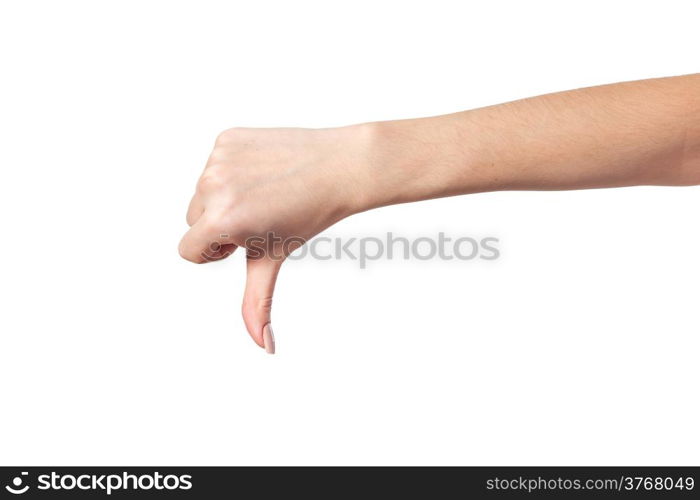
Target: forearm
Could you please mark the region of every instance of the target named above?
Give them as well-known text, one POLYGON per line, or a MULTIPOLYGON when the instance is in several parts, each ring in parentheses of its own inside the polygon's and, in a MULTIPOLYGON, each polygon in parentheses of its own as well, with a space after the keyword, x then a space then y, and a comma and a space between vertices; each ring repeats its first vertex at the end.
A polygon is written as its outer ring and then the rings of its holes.
POLYGON ((700 183, 700 75, 686 76, 615 84, 551 94, 439 117, 372 124, 370 153, 361 174, 367 182, 367 194, 362 200, 363 209, 390 204, 461 194, 499 190, 548 190, 645 185, 690 185, 700 183))

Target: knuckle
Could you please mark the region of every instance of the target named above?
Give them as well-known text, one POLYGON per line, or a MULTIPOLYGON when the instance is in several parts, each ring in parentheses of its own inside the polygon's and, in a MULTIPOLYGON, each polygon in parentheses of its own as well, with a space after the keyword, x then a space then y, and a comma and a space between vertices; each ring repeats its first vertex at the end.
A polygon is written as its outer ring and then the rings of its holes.
POLYGON ((243 302, 243 309, 244 315, 247 313, 260 313, 267 314, 271 312, 272 306, 272 297, 268 296, 263 297, 246 297, 243 302))
POLYGON ((237 137, 238 133, 238 128, 231 128, 225 130, 218 134, 217 139, 216 137, 215 145, 222 145, 227 144, 233 141, 237 137))
POLYGON ((263 297, 256 300, 256 307, 261 311, 266 312, 270 312, 272 308, 272 297, 263 297))
POLYGON ((207 163, 207 167, 210 168, 215 166, 219 166, 225 162, 226 157, 225 153, 221 147, 215 147, 210 154, 207 163))
POLYGON ((199 191, 204 192, 214 191, 220 189, 224 185, 224 181, 221 175, 214 170, 208 170, 199 179, 197 187, 199 191))

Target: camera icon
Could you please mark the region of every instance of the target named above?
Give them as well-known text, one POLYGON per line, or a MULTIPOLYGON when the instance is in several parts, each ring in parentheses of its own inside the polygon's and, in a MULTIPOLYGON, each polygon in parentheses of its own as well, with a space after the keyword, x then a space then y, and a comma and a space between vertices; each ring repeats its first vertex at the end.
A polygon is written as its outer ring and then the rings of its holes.
POLYGON ((23 481, 23 477, 28 475, 28 472, 21 472, 21 475, 16 477, 12 479, 12 485, 5 486, 6 490, 11 493, 17 495, 25 493, 29 488, 29 484, 22 487, 23 481))

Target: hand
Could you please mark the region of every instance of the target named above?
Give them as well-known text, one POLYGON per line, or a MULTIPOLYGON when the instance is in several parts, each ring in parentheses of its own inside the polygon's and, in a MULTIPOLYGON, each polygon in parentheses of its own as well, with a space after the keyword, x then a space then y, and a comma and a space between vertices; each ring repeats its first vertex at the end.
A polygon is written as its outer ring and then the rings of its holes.
POLYGON ((220 134, 198 183, 187 213, 187 222, 191 226, 180 242, 179 251, 183 258, 196 263, 203 263, 228 257, 238 246, 247 249, 247 277, 242 311, 247 330, 256 343, 270 353, 274 353, 274 338, 270 322, 271 305, 276 278, 285 257, 299 245, 348 215, 361 210, 362 178, 357 167, 366 162, 368 131, 365 125, 333 129, 231 129, 220 134))

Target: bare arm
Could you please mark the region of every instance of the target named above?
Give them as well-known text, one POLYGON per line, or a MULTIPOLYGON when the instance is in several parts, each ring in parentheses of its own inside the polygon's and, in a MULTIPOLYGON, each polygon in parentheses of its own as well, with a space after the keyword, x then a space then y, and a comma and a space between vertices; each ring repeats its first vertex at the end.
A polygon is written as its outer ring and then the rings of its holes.
POLYGON ((377 123, 377 148, 367 176, 377 180, 366 204, 387 204, 482 191, 576 189, 638 185, 688 185, 700 183, 700 74, 622 83, 551 94, 439 117, 377 123))
POLYGON ((279 243, 290 238, 310 239, 340 219, 379 206, 461 194, 500 190, 542 190, 649 185, 700 185, 700 74, 678 77, 615 84, 552 94, 439 117, 365 124, 334 129, 231 129, 219 135, 186 214, 190 228, 178 247, 183 258, 198 263, 224 258, 238 247, 247 248, 247 278, 243 309, 244 322, 255 343, 274 353, 274 339, 271 327, 271 305, 276 277, 289 249, 279 243))

